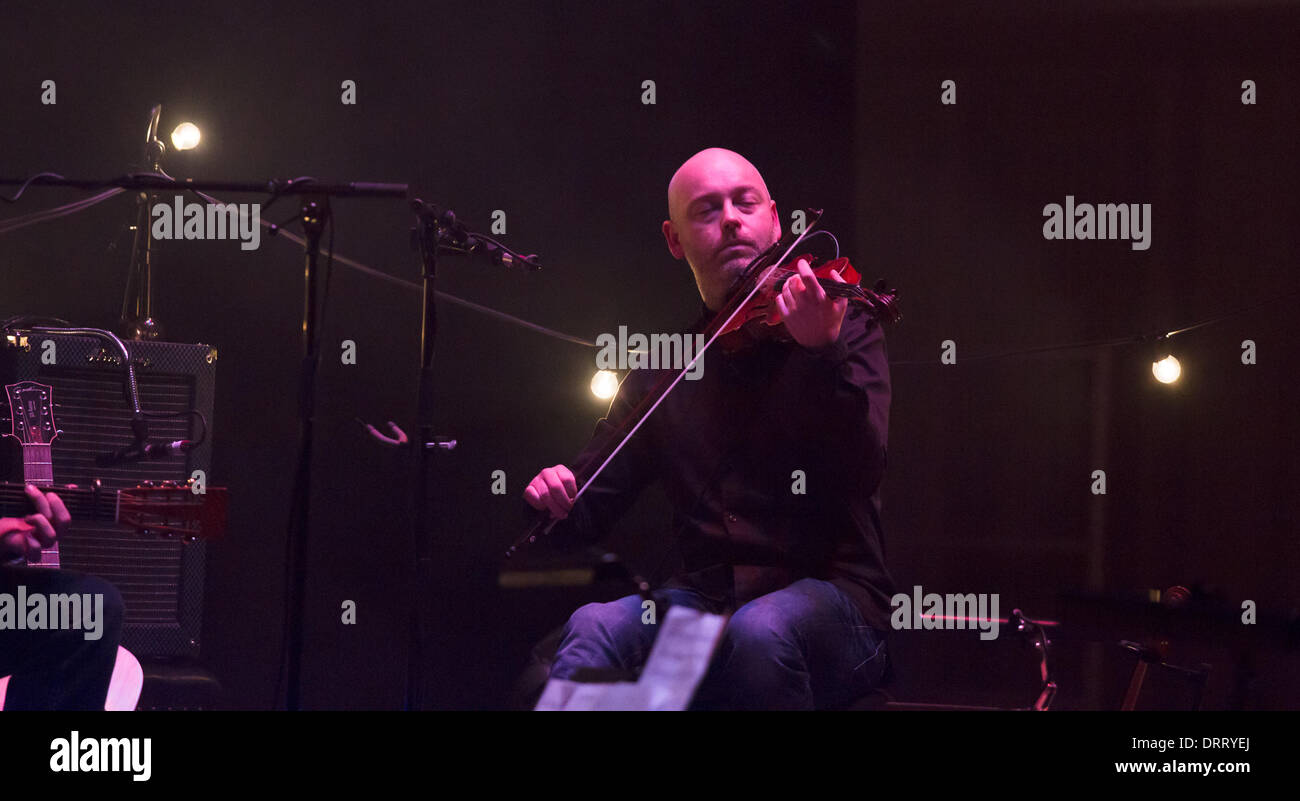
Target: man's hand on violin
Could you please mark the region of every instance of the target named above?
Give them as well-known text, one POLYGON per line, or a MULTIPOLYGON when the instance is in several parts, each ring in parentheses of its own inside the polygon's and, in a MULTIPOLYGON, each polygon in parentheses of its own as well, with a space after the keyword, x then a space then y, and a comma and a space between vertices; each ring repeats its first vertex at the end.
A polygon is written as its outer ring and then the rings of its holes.
MULTIPOLYGON (((775 299, 778 310, 787 329, 796 342, 808 349, 823 348, 837 340, 849 301, 843 298, 831 299, 819 283, 806 259, 800 259, 796 264, 799 275, 790 277, 775 299)), ((829 274, 837 283, 845 283, 837 271, 832 270, 829 274)))
POLYGON ((576 479, 569 469, 561 464, 541 471, 529 484, 524 493, 525 501, 535 509, 549 511, 552 518, 565 519, 573 507, 573 498, 577 494, 576 479))

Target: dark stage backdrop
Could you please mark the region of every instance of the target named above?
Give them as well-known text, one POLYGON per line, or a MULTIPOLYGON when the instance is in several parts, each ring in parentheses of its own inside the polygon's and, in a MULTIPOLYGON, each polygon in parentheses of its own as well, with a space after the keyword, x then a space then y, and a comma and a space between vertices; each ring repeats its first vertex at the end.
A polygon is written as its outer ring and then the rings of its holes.
MULTIPOLYGON (((1296 615, 1297 499, 1295 297, 1173 340, 1185 376, 1173 387, 1155 383, 1146 346, 1075 350, 987 361, 974 358, 1022 348, 1162 333, 1298 291, 1296 134, 1300 64, 1292 46, 1300 15, 1278 3, 1010 4, 995 12, 927 2, 859 14, 855 140, 857 249, 906 290, 908 316, 889 341, 894 360, 928 359, 928 365, 896 365, 886 503, 891 565, 902 589, 1000 593, 1004 616, 1014 605, 1056 620, 1068 611, 1059 596, 1074 590, 1136 595, 1179 583, 1237 610, 1228 628, 1205 627, 1198 640, 1175 641, 1171 662, 1213 664, 1205 704, 1296 708, 1294 650, 1262 658, 1250 690, 1237 687, 1242 601, 1296 615), (1125 241, 1048 241, 1043 234, 1045 205, 1079 203, 1151 203, 1150 248, 1136 251, 1125 241), (1270 87, 1271 100, 1243 105, 1243 80, 1270 87), (1243 365, 1242 342, 1249 339, 1270 356, 1243 365), (945 339, 957 346, 957 364, 936 364, 945 339), (957 104, 940 104, 942 82, 954 81, 957 104), (1093 470, 1105 470, 1106 495, 1092 494, 1093 470)), ((968 642, 943 651, 931 639, 902 637, 898 653, 907 695, 1005 704, 1002 664, 968 642)), ((1064 630, 1060 705, 1116 708, 1134 663, 1113 639, 1139 639, 1131 622, 1106 644, 1090 644, 1064 630)), ((1283 638, 1275 630, 1258 633, 1280 648, 1283 638)))
MULTIPOLYGON (((699 310, 689 270, 669 256, 659 232, 672 170, 703 146, 744 152, 763 173, 782 212, 815 205, 867 279, 886 276, 902 291, 906 320, 889 334, 894 383, 890 462, 883 490, 888 554, 900 589, 993 594, 1037 617, 1061 616, 1067 591, 1136 593, 1181 582, 1236 605, 1293 612, 1297 553, 1292 301, 1178 338, 1185 379, 1173 389, 1152 384, 1149 353, 1134 347, 976 361, 979 354, 1169 330, 1296 290, 1296 12, 1281 5, 1235 3, 1035 4, 962 11, 941 4, 745 3, 406 3, 350 8, 232 2, 181 13, 162 3, 132 10, 52 3, 7 9, 0 88, 0 175, 112 176, 138 166, 149 106, 163 103, 163 132, 190 118, 204 130, 199 150, 169 154, 165 166, 176 177, 252 179, 301 176, 403 182, 483 231, 504 210, 510 245, 543 255, 545 270, 528 275, 445 258, 440 288, 590 340, 605 331, 673 331, 699 310), (1069 195, 1088 203, 1152 203, 1151 247, 1140 252, 1119 241, 1044 241, 1042 208, 1069 195), (1257 342, 1258 364, 1241 364, 1241 340, 1257 342), (43 80, 57 82, 57 104, 39 103, 43 80), (939 364, 942 341, 956 343, 957 364, 939 364), (1255 81, 1259 102, 1242 105, 1242 80, 1255 81), (356 104, 340 103, 342 81, 356 81, 356 104), (1106 470, 1107 494, 1091 494, 1096 469, 1106 470), (955 81, 956 105, 941 103, 943 81, 955 81)), ((520 493, 538 468, 571 459, 605 409, 588 391, 595 352, 445 304, 439 307, 437 422, 460 446, 439 461, 429 705, 442 708, 504 707, 531 645, 585 599, 613 597, 619 586, 559 591, 498 590, 501 551, 522 529, 520 493), (493 471, 505 471, 507 494, 492 494, 493 471)), ((210 549, 202 655, 239 709, 274 705, 286 587, 283 554, 295 441, 302 278, 297 249, 265 235, 251 253, 232 242, 160 242, 156 309, 167 338, 219 347, 213 478, 233 491, 229 537, 210 549)), ((418 346, 418 293, 335 265, 323 330, 303 699, 310 708, 398 708, 403 702, 412 583, 407 481, 398 455, 371 442, 354 420, 411 422, 418 346), (341 341, 356 342, 356 365, 340 363, 341 341), (344 601, 356 602, 356 625, 340 622, 344 601)), ((130 247, 125 195, 83 213, 0 238, 0 316, 33 312, 107 326, 116 320, 130 247)), ((902 633, 899 696, 1023 705, 1024 655, 902 633)), ((336 251, 408 281, 418 277, 406 208, 394 201, 337 201, 336 251)), ((1117 706, 1127 663, 1113 644, 1064 644, 1062 704, 1117 706)), ((650 492, 609 542, 637 570, 661 577, 668 509, 650 492)), ((1253 706, 1297 706, 1281 654, 1256 667, 1253 706)), ((1228 656, 1208 637, 1185 656, 1215 662, 1214 703, 1228 705, 1228 656)), ((38 188, 0 213, 9 216, 77 199, 80 193, 38 188)), ((293 212, 287 199, 267 212, 278 221, 293 212)))

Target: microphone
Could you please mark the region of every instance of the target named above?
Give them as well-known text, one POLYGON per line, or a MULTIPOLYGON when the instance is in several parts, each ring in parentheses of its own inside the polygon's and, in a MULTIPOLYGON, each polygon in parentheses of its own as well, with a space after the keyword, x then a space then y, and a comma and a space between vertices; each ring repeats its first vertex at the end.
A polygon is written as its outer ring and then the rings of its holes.
POLYGON ((170 456, 187 452, 193 448, 195 443, 189 440, 176 440, 168 443, 149 444, 143 445, 136 443, 109 453, 96 457, 95 462, 97 466, 106 467, 130 461, 139 461, 145 459, 162 459, 170 456))
POLYGON ((472 256, 477 256, 498 266, 507 267, 522 266, 534 271, 541 269, 537 254, 516 255, 500 243, 484 235, 468 230, 450 208, 442 211, 438 221, 445 235, 455 247, 472 256))
MULTIPOLYGON (((438 248, 456 252, 490 262, 497 266, 510 267, 520 267, 533 271, 541 270, 540 256, 533 254, 519 254, 489 236, 472 231, 459 220, 451 209, 440 209, 434 204, 426 203, 418 198, 411 201, 410 206, 426 227, 426 231, 436 226, 438 248)), ((412 247, 416 244, 418 228, 412 230, 412 247)))
POLYGON ((508 268, 518 266, 534 271, 542 269, 537 254, 530 254, 526 256, 517 256, 509 251, 499 244, 480 235, 471 233, 467 236, 468 246, 467 252, 471 255, 478 254, 496 265, 508 268))

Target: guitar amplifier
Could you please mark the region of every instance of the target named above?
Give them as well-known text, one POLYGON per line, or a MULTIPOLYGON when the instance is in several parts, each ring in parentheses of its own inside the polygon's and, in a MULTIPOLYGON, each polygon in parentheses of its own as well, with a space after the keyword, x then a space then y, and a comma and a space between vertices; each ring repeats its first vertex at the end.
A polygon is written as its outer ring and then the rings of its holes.
MULTIPOLYGON (((101 483, 105 489, 129 488, 145 481, 186 481, 196 469, 210 473, 216 349, 207 345, 141 341, 124 342, 135 366, 141 406, 148 422, 148 441, 152 444, 185 439, 203 442, 188 451, 100 467, 97 458, 126 449, 135 442, 130 424, 133 412, 126 390, 126 372, 115 349, 98 338, 12 331, 0 343, 0 385, 30 380, 51 386, 56 427, 62 431, 52 444, 53 477, 56 485, 101 483)), ((148 537, 113 523, 75 519, 60 541, 61 568, 99 576, 116 585, 126 603, 122 645, 139 656, 197 656, 200 644, 205 570, 205 543, 148 537)), ((0 479, 21 482, 21 448, 7 437, 0 446, 0 479)))

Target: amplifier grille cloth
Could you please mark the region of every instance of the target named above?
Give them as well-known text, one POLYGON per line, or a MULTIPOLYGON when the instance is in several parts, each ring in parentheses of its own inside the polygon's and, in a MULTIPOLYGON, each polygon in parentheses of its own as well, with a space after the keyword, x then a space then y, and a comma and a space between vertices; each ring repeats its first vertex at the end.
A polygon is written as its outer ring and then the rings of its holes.
MULTIPOLYGON (((51 379, 57 376, 55 419, 63 433, 54 442, 53 453, 55 483, 85 484, 98 477, 108 489, 129 488, 145 480, 181 480, 187 476, 185 454, 99 467, 94 463, 97 456, 131 445, 130 412, 125 400, 119 371, 50 368, 51 379)), ((145 537, 107 522, 78 521, 64 538, 60 553, 62 567, 100 576, 112 582, 124 596, 127 626, 178 626, 182 542, 145 537)), ((149 414, 149 442, 156 443, 191 438, 194 383, 192 377, 181 375, 141 375, 138 381, 142 406, 149 414), (154 413, 176 413, 176 417, 156 417, 154 413)))

